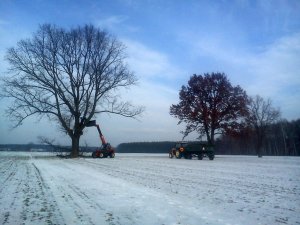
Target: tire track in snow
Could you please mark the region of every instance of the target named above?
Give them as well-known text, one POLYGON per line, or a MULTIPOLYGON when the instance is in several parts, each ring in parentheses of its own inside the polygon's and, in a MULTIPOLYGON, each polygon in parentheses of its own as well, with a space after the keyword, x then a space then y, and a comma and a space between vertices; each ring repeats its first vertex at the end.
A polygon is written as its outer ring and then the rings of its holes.
MULTIPOLYGON (((114 159, 70 159, 66 160, 38 159, 29 160, 15 157, 0 159, 0 181, 5 181, 0 192, 0 224, 47 224, 47 214, 51 218, 48 223, 57 224, 143 224, 136 218, 153 218, 143 216, 140 212, 146 211, 149 201, 159 201, 158 207, 163 216, 165 207, 167 213, 172 212, 174 217, 179 217, 175 221, 185 224, 200 224, 195 222, 189 223, 189 216, 195 216, 198 220, 203 218, 208 225, 211 218, 214 224, 300 224, 300 218, 298 214, 300 201, 299 176, 299 167, 295 163, 288 166, 266 163, 262 160, 257 161, 250 158, 244 158, 248 163, 237 162, 237 159, 225 157, 215 161, 181 160, 158 157, 118 157, 114 159), (119 205, 110 204, 110 200, 123 206, 122 210, 118 210, 119 205), (196 211, 191 214, 186 210, 187 206, 196 211), (183 220, 177 209, 183 210, 183 220), (50 203, 60 210, 53 210, 50 203), (125 191, 132 188, 139 191, 135 193, 131 190, 125 191), (119 184, 121 192, 117 192, 119 184), (146 190, 151 192, 150 198, 146 190), (40 209, 45 206, 46 211, 40 209), (57 216, 51 216, 51 212, 57 216), (66 218, 74 220, 63 220, 66 218), (197 215, 198 211, 201 216, 197 215)), ((153 217, 160 212, 153 209, 153 217)), ((284 158, 278 158, 282 163, 284 158)))
POLYGON ((191 184, 195 187, 203 187, 207 186, 207 190, 211 190, 211 187, 215 187, 221 189, 225 189, 232 188, 242 193, 250 188, 254 195, 259 195, 265 193, 269 190, 285 196, 290 194, 292 199, 295 194, 300 192, 300 186, 288 186, 278 185, 279 182, 273 177, 274 182, 266 177, 260 183, 258 178, 261 174, 254 175, 250 173, 238 176, 236 171, 229 171, 225 172, 206 169, 203 167, 197 168, 195 174, 195 169, 191 170, 190 168, 182 167, 179 169, 175 166, 163 165, 165 164, 150 161, 150 165, 146 166, 139 162, 131 162, 123 166, 122 168, 118 166, 118 163, 111 163, 107 161, 87 161, 89 163, 102 169, 105 173, 115 177, 121 177, 124 179, 135 181, 136 176, 142 180, 141 184, 149 183, 149 179, 155 181, 150 183, 154 184, 155 182, 159 184, 164 183, 169 183, 171 182, 177 185, 188 188, 191 184), (166 167, 169 172, 165 173, 166 167))
MULTIPOLYGON (((119 178, 112 178, 106 174, 101 173, 97 168, 91 167, 83 160, 74 160, 70 159, 55 163, 53 161, 44 168, 56 168, 56 172, 44 174, 44 175, 59 184, 59 188, 55 192, 62 193, 63 199, 59 201, 66 211, 71 211, 68 210, 70 203, 75 205, 71 213, 77 221, 81 221, 81 218, 92 218, 92 221, 85 219, 85 224, 92 224, 93 220, 97 224, 128 224, 132 225, 147 224, 163 224, 163 222, 155 223, 144 222, 142 218, 145 218, 144 213, 151 214, 152 220, 162 221, 165 216, 169 220, 181 222, 182 218, 187 218, 187 215, 177 216, 178 212, 176 208, 177 203, 170 204, 165 195, 158 192, 128 183, 119 178), (103 204, 99 210, 94 206, 96 212, 87 211, 89 205, 86 202, 92 203, 91 207, 98 202, 103 204), (88 182, 91 186, 85 187, 76 184, 82 175, 84 180, 88 182), (164 215, 163 211, 170 210, 167 208, 171 206, 176 215, 174 217, 168 214, 164 215), (72 174, 72 176, 55 176, 57 171, 63 171, 64 174, 72 174), (144 204, 154 200, 149 210, 144 204), (76 215, 79 208, 84 217, 80 218, 76 215), (162 208, 162 205, 169 206, 166 208, 162 208), (70 196, 64 196, 67 192, 70 196), (87 201, 86 196, 91 200, 87 201), (135 192, 129 189, 137 190, 135 192), (92 215, 98 215, 97 218, 92 215), (160 203, 156 203, 157 199, 160 203)), ((194 213, 194 207, 190 207, 191 211, 188 215, 194 213)), ((41 167, 45 164, 39 163, 41 167)), ((73 220, 70 224, 75 224, 73 220)), ((47 172, 43 169, 42 173, 47 172)), ((83 184, 80 180, 78 183, 83 184)), ((70 218, 70 215, 65 216, 70 218)), ((53 171, 51 169, 47 171, 53 171)))
POLYGON ((30 224, 34 225, 47 224, 64 224, 64 222, 57 206, 53 200, 53 197, 47 187, 39 173, 38 169, 30 162, 29 157, 10 157, 10 162, 1 167, 1 173, 8 174, 8 177, 5 178, 5 182, 1 185, 0 200, 0 224, 30 224))
MULTIPOLYGON (((265 212, 264 217, 270 218, 285 211, 289 214, 293 213, 297 211, 297 205, 300 201, 299 195, 300 191, 299 183, 294 182, 290 182, 292 178, 286 178, 286 174, 280 173, 280 167, 271 170, 278 171, 278 174, 271 177, 268 165, 258 164, 258 168, 249 169, 246 164, 244 170, 240 162, 232 165, 222 165, 223 171, 214 164, 208 161, 200 161, 176 160, 166 165, 158 157, 156 161, 150 159, 141 158, 141 160, 126 158, 126 162, 116 158, 117 159, 86 159, 89 165, 107 175, 150 188, 162 191, 166 193, 171 192, 177 195, 181 195, 191 200, 198 199, 199 203, 204 202, 215 205, 222 206, 225 211, 228 207, 234 209, 240 214, 245 213, 253 216, 258 215, 261 210, 265 212), (281 204, 288 201, 290 203, 288 207, 281 204), (237 171, 235 168, 243 169, 243 171, 237 171), (281 178, 287 180, 287 182, 282 182, 281 178), (173 162, 178 163, 178 165, 174 165, 173 162), (164 171, 167 167, 168 172, 164 171)), ((275 219, 274 224, 285 220, 275 219)), ((71 163, 84 163, 80 161, 75 161, 71 163)), ((255 163, 247 163, 251 165, 255 163)))
MULTIPOLYGON (((105 193, 99 193, 99 191, 94 193, 88 192, 83 189, 86 187, 77 185, 71 177, 66 176, 51 172, 46 170, 43 166, 44 165, 39 163, 38 166, 40 169, 42 174, 46 177, 46 181, 50 186, 51 190, 56 193, 55 198, 60 209, 62 209, 62 216, 64 217, 67 224, 81 224, 92 225, 103 224, 116 225, 120 224, 113 214, 113 213, 106 209, 95 200, 94 198, 99 195, 105 195, 105 193)), ((73 171, 75 167, 71 168, 62 159, 58 163, 53 161, 54 164, 51 164, 51 167, 55 168, 55 171, 62 171, 67 174, 74 173, 80 176, 80 171, 73 171)))
POLYGON ((1 160, 0 175, 1 173, 0 180, 1 185, 0 188, 0 195, 6 186, 6 182, 9 182, 14 176, 16 172, 17 167, 15 163, 11 160, 9 160, 5 162, 2 162, 5 160, 1 160))

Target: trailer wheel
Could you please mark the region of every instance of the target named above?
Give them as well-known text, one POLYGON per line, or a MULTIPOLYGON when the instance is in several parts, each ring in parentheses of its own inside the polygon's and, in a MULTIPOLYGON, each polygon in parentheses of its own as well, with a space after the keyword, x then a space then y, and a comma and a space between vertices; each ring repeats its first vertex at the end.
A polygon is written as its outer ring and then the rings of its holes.
POLYGON ((99 158, 103 158, 104 156, 105 155, 101 152, 100 154, 99 152, 99 158))
POLYGON ((186 153, 185 155, 184 153, 184 158, 187 159, 192 159, 192 154, 186 153))
POLYGON ((110 158, 114 158, 115 157, 115 153, 111 153, 110 156, 110 158))

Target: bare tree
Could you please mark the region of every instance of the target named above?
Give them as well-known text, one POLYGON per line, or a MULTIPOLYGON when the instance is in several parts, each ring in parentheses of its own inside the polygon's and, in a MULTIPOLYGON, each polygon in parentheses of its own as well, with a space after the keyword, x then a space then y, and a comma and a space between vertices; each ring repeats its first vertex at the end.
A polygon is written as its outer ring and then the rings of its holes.
POLYGON ((264 100, 261 96, 257 95, 256 96, 251 98, 250 100, 249 109, 249 116, 247 119, 248 124, 254 129, 256 138, 256 152, 258 156, 258 157, 262 157, 262 149, 264 141, 265 140, 268 129, 272 123, 279 119, 280 115, 280 111, 279 110, 272 107, 272 103, 270 99, 264 100))
POLYGON ((35 115, 40 118, 45 116, 59 124, 61 128, 72 140, 72 157, 77 157, 79 150, 79 141, 87 122, 97 113, 111 113, 134 118, 143 111, 142 107, 134 107, 128 102, 121 102, 116 92, 121 88, 125 88, 135 84, 137 79, 124 62, 125 56, 125 46, 106 32, 92 26, 88 25, 67 30, 53 25, 46 24, 41 26, 31 39, 22 40, 18 42, 17 47, 8 49, 6 57, 10 65, 10 76, 3 79, 2 96, 13 99, 13 104, 8 108, 7 113, 17 126, 21 125, 25 118, 35 115))

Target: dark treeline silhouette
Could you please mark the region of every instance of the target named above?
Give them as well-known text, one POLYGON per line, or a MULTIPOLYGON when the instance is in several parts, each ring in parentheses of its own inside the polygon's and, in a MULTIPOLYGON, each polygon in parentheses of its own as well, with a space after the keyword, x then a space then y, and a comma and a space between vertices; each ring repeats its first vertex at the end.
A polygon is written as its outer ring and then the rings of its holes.
MULTIPOLYGON (((262 155, 275 156, 300 156, 300 119, 292 121, 283 120, 270 125, 262 147, 262 155)), ((257 155, 256 148, 256 136, 253 130, 247 128, 238 134, 232 135, 223 135, 218 138, 215 143, 215 154, 236 155, 257 155)), ((143 142, 123 143, 117 146, 117 153, 167 153, 177 142, 165 141, 163 142, 143 142)))
POLYGON ((0 151, 34 151, 48 151, 48 152, 52 151, 52 147, 48 145, 43 145, 30 143, 28 144, 1 144, 0 147, 0 151))
MULTIPOLYGON (((281 120, 281 121, 270 125, 265 139, 264 140, 262 151, 262 155, 283 156, 300 156, 300 119, 291 121, 281 120)), ((256 155, 255 142, 255 132, 248 128, 238 134, 232 135, 223 135, 216 139, 215 146, 215 154, 238 155, 256 155)), ((170 149, 173 148, 176 142, 172 141, 165 141, 161 142, 144 142, 122 143, 117 146, 116 151, 118 153, 165 153, 167 154, 170 149)), ((61 146, 54 147, 49 145, 38 145, 31 143, 28 144, 20 145, 0 145, 0 151, 51 151, 56 152, 60 150, 61 146)), ((86 146, 81 148, 81 152, 93 152, 97 147, 90 147, 86 146)), ((64 147, 63 150, 66 151, 66 149, 71 147, 64 147)))
MULTIPOLYGON (((19 152, 17 151, 30 152, 52 152, 56 153, 63 152, 71 152, 71 147, 69 146, 54 145, 40 144, 35 144, 32 143, 28 144, 0 144, 0 151, 14 151, 19 152)), ((80 151, 81 152, 91 152, 96 150, 97 148, 98 147, 81 146, 80 151)))
POLYGON ((140 142, 126 143, 122 143, 118 145, 116 150, 117 150, 118 153, 168 153, 169 150, 174 146, 176 142, 166 141, 162 142, 140 142))
MULTIPOLYGON (((262 150, 262 155, 283 156, 300 156, 300 119, 292 121, 282 120, 276 123, 270 125, 263 143, 262 150)), ((238 134, 232 135, 224 135, 218 138, 216 142, 216 148, 217 154, 237 154, 256 155, 255 143, 256 143, 254 131, 248 128, 244 130, 238 134)))

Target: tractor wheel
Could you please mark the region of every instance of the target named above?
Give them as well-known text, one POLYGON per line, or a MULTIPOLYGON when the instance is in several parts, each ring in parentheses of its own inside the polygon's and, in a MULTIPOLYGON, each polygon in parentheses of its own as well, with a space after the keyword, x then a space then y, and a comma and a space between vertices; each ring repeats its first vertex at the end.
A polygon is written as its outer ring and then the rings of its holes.
POLYGON ((177 150, 176 153, 176 157, 177 159, 181 159, 182 156, 179 150, 177 150))
POLYGON ((114 158, 115 157, 115 153, 111 153, 110 156, 110 158, 114 158))
POLYGON ((209 158, 209 160, 214 160, 214 155, 210 155, 209 158))
POLYGON ((99 158, 103 158, 104 156, 104 155, 101 151, 99 154, 99 158))
POLYGON ((95 152, 92 152, 92 158, 96 158, 96 156, 95 152))
POLYGON ((203 154, 199 154, 198 156, 198 160, 203 160, 203 154))
POLYGON ((169 158, 173 158, 174 156, 172 152, 169 153, 169 158))

